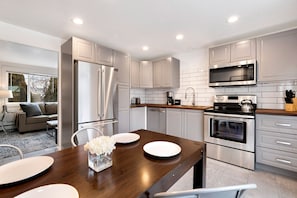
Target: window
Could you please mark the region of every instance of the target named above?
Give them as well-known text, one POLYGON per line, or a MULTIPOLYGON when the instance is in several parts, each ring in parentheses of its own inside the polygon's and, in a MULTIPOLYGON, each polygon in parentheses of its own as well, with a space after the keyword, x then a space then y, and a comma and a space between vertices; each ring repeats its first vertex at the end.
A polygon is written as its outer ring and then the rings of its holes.
POLYGON ((52 76, 41 75, 31 74, 17 73, 13 73, 9 72, 8 75, 8 87, 11 91, 12 89, 13 97, 14 98, 9 98, 8 102, 56 102, 57 100, 57 78, 52 76))

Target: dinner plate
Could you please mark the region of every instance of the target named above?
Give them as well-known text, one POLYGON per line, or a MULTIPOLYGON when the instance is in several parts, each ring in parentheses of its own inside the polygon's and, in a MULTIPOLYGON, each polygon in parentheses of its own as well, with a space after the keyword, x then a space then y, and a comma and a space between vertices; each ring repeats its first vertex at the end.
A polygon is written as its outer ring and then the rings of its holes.
POLYGON ((155 141, 147 143, 143 146, 143 150, 148 154, 157 157, 172 157, 178 155, 181 151, 181 147, 178 145, 172 142, 164 141, 155 141))
POLYGON ((9 184, 16 182, 18 182, 29 178, 39 174, 48 169, 53 164, 54 160, 52 157, 46 156, 35 156, 37 157, 32 157, 19 160, 11 162, 7 164, 0 166, 0 176, 1 174, 0 181, 0 185, 4 185, 9 184))
POLYGON ((120 143, 125 144, 134 142, 140 139, 140 136, 138 134, 134 133, 121 133, 113 135, 114 139, 115 137, 116 143, 120 143))
POLYGON ((78 192, 73 186, 66 184, 49 184, 51 185, 47 185, 35 188, 25 192, 15 197, 16 198, 53 198, 51 197, 58 198, 78 198, 79 196, 78 192))

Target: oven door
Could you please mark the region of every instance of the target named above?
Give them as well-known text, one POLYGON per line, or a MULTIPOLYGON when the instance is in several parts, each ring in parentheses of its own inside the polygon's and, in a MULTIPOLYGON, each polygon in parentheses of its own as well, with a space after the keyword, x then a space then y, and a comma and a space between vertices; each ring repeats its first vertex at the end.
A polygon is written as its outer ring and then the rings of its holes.
POLYGON ((254 152, 255 148, 254 149, 255 135, 254 131, 255 129, 255 122, 253 116, 232 115, 228 114, 208 113, 204 113, 204 137, 206 142, 212 143, 224 146, 243 150, 247 151, 254 152))

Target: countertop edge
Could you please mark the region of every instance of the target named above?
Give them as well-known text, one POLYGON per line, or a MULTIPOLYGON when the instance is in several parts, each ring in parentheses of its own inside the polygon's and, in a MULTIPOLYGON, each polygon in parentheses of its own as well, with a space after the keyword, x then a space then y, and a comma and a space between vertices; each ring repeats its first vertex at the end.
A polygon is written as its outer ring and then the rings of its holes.
POLYGON ((181 109, 198 110, 203 110, 213 107, 211 106, 199 106, 183 105, 174 105, 158 104, 138 104, 134 105, 130 105, 130 108, 144 107, 148 107, 165 108, 172 108, 181 109))
POLYGON ((278 115, 293 116, 297 116, 297 111, 287 111, 280 109, 257 109, 256 112, 256 114, 261 114, 274 115, 278 115))

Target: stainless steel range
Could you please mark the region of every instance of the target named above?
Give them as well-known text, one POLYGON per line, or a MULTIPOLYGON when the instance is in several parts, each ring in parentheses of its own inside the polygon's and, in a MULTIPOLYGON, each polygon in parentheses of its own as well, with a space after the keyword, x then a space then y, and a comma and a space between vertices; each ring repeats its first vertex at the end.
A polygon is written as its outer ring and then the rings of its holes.
POLYGON ((256 100, 256 96, 246 95, 219 95, 214 97, 214 104, 212 109, 205 110, 204 115, 204 139, 207 144, 207 157, 208 157, 222 161, 242 167, 249 169, 254 170, 255 166, 255 111, 257 102, 256 100))

